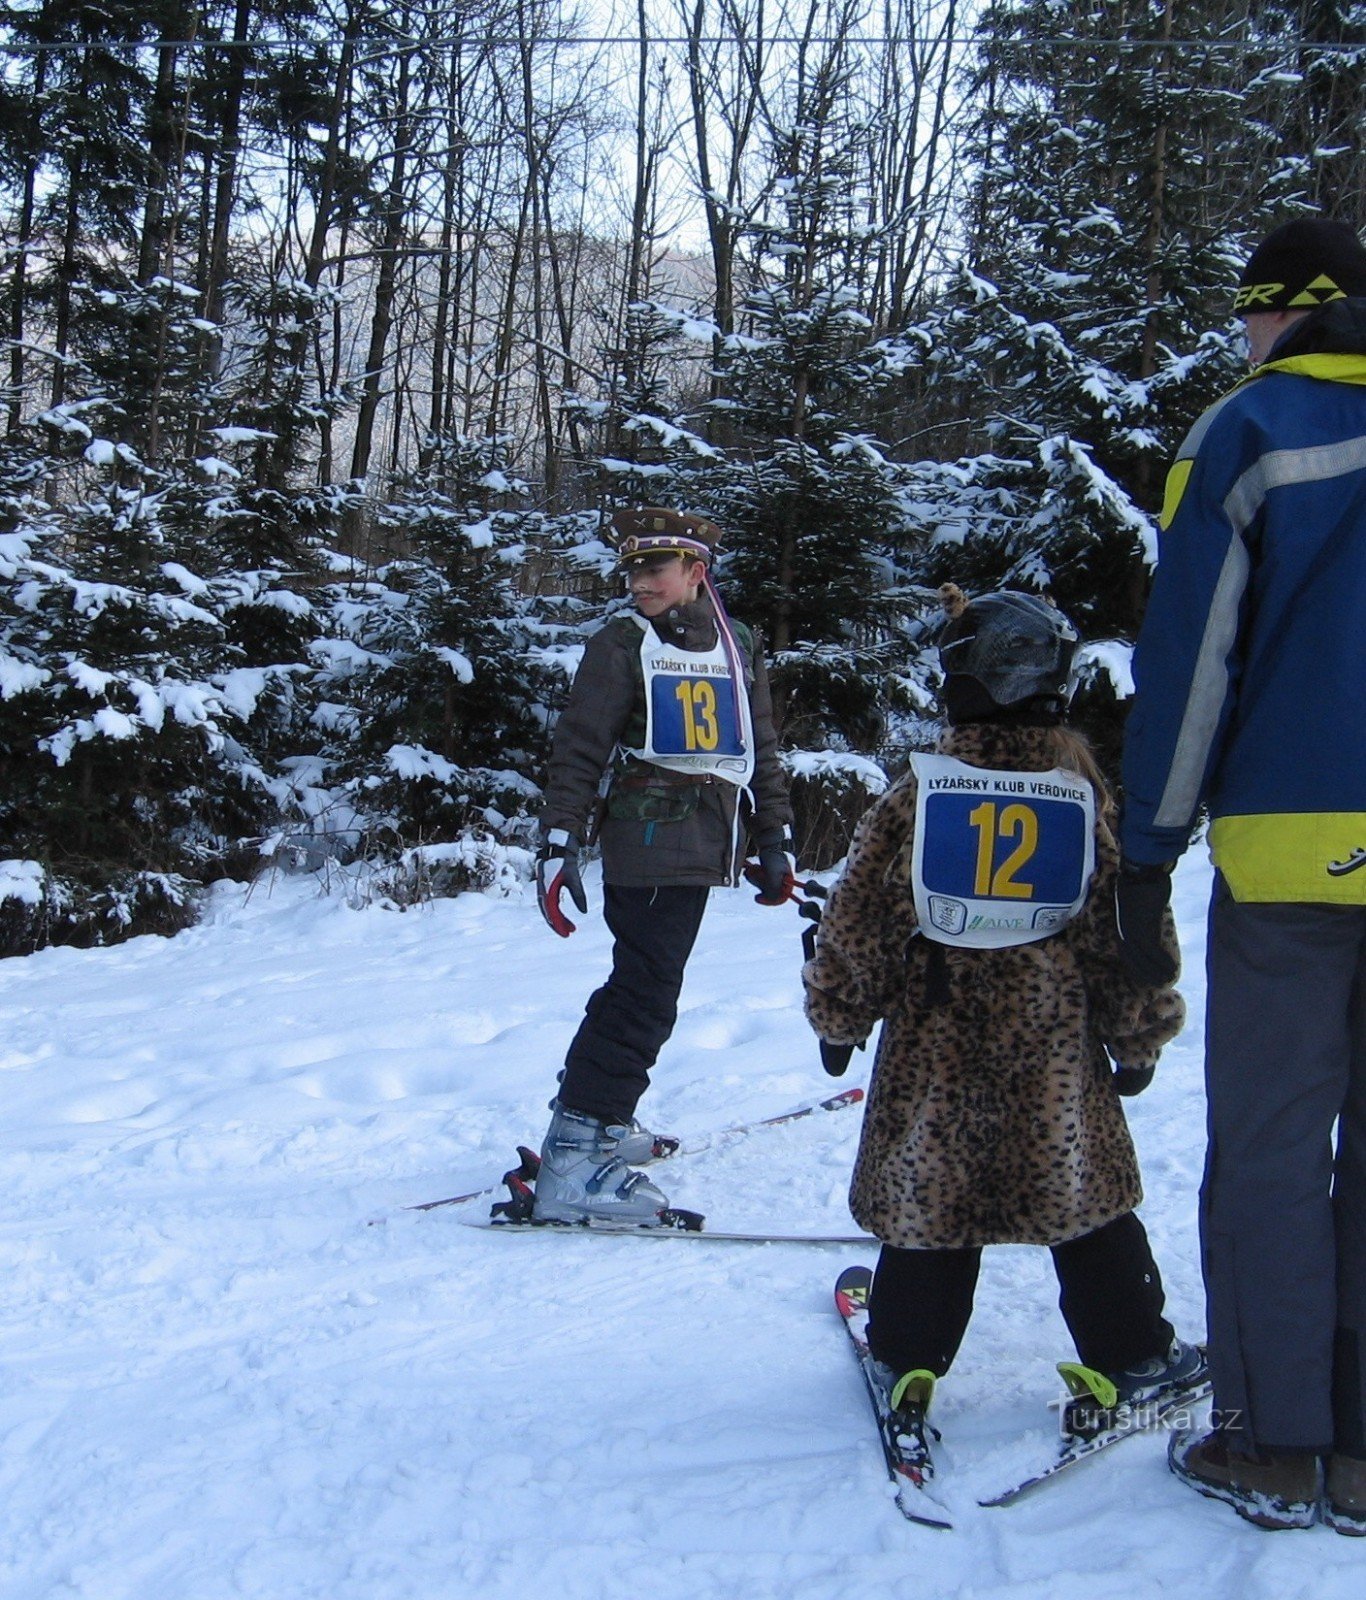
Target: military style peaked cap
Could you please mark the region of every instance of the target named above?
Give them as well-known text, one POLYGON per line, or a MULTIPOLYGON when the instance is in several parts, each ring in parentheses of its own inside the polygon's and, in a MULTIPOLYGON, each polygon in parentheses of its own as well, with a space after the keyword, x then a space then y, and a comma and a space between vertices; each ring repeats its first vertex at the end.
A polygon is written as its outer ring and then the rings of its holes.
POLYGON ((1286 310, 1307 311, 1337 299, 1366 295, 1366 250, 1353 228, 1346 223, 1322 217, 1304 217, 1288 223, 1273 231, 1253 252, 1242 275, 1233 304, 1236 315, 1286 310))
POLYGON ((701 516, 659 507, 621 508, 614 512, 610 520, 612 538, 618 553, 618 563, 622 568, 655 555, 679 556, 703 561, 709 565, 722 533, 716 524, 701 516))

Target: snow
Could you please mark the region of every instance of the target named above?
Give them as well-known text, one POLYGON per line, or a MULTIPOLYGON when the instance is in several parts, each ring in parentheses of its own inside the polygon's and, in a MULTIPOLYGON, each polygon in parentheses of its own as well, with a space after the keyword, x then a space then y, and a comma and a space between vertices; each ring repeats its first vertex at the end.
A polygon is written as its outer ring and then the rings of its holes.
POLYGON ((67 662, 66 672, 76 686, 93 699, 106 693, 110 685, 116 681, 114 675, 94 667, 80 659, 73 659, 67 662))
MULTIPOLYGON (((894 1510, 858 1374, 830 1301, 833 1280, 862 1250, 530 1235, 499 1237, 464 1226, 482 1207, 419 1214, 400 1207, 493 1180, 543 1128, 556 1067, 609 953, 596 870, 587 874, 593 911, 566 942, 542 927, 531 894, 471 894, 398 913, 320 897, 314 879, 269 874, 253 889, 216 885, 201 925, 172 940, 142 938, 108 950, 53 949, 0 963, 4 1299, 0 1300, 0 1595, 15 1600, 508 1600, 549 1592, 561 1600, 920 1600, 1116 1600, 1238 1596, 1240 1600, 1356 1600, 1361 1549, 1328 1531, 1268 1536, 1180 1486, 1165 1470, 1163 1438, 1138 1438, 1008 1509, 974 1505, 1048 1442, 1053 1361, 1069 1353, 1044 1251, 988 1251, 971 1332, 936 1405, 953 1533, 913 1528, 894 1510)), ((647 1110, 653 1125, 687 1137, 830 1092, 798 1005, 798 917, 715 893, 647 1110)), ((1195 1216, 1203 1137, 1199 1037, 1204 862, 1189 860, 1176 879, 1193 1020, 1130 1113, 1146 1168, 1146 1215, 1181 1332, 1201 1331, 1195 1216)), ((850 1229, 844 1200, 859 1114, 844 1110, 729 1142, 657 1170, 675 1203, 706 1210, 715 1226, 850 1229)))
POLYGON ((383 764, 396 776, 407 781, 417 781, 430 778, 443 785, 458 784, 462 776, 461 769, 442 757, 419 746, 395 743, 386 753, 383 764))
POLYGON ((162 574, 180 587, 185 594, 195 598, 211 593, 209 584, 178 562, 165 562, 159 567, 162 574))
POLYGON ((1118 700, 1129 699, 1135 691, 1132 669, 1133 646, 1121 640, 1095 640, 1083 644, 1077 652, 1075 670, 1077 677, 1084 682, 1091 682, 1101 678, 1108 679, 1118 700))
POLYGON ((463 653, 450 647, 440 646, 431 646, 432 653, 449 667, 457 682, 468 685, 474 681, 475 669, 468 657, 463 653))
POLYGON ((236 426, 223 426, 209 429, 208 433, 223 446, 230 446, 236 444, 274 441, 278 435, 272 432, 255 428, 236 426))
POLYGON ((881 795, 889 785, 884 768, 867 758, 852 753, 829 750, 783 752, 783 763, 790 776, 815 779, 841 777, 861 786, 872 795, 881 795))
POLYGON ((35 861, 17 858, 0 860, 0 905, 10 899, 24 905, 36 906, 41 904, 45 874, 41 864, 35 861))
POLYGON ((8 700, 41 687, 50 680, 51 674, 47 669, 36 667, 4 652, 0 652, 0 699, 8 700))

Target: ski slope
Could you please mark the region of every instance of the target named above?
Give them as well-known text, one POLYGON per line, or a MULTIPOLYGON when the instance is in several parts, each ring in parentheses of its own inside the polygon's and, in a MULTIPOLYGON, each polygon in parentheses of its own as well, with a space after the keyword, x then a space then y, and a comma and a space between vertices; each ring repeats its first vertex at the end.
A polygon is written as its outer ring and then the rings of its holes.
MULTIPOLYGON (((404 912, 351 909, 304 877, 217 888, 204 924, 178 937, 95 951, 54 950, 0 963, 0 1598, 7 1600, 819 1600, 952 1596, 999 1600, 1238 1596, 1238 1600, 1357 1600, 1366 1552, 1328 1530, 1266 1535, 1175 1483, 1159 1437, 1136 1439, 1008 1509, 975 1505, 1049 1447, 1055 1360, 1069 1354, 1045 1251, 989 1251, 971 1332, 935 1407, 951 1533, 911 1527, 895 1511, 858 1372, 831 1304, 831 1285, 859 1250, 479 1232, 455 1210, 409 1213, 401 1207, 496 1179, 519 1142, 538 1143, 560 1058, 610 950, 591 874, 593 913, 571 941, 554 940, 525 899, 472 895, 404 912)), ((718 891, 687 978, 679 1024, 643 1109, 654 1127, 687 1137, 831 1092, 800 1011, 798 918, 718 891)), ((656 1168, 671 1199, 721 1228, 850 1231, 845 1196, 861 1112, 817 1115, 656 1168)), ((1199 1042, 1205 863, 1193 859, 1177 877, 1192 1022, 1130 1112, 1144 1163, 1147 1219, 1180 1331, 1203 1331, 1194 1217, 1203 1135, 1199 1042)), ((861 1055, 841 1086, 867 1078, 861 1055)))

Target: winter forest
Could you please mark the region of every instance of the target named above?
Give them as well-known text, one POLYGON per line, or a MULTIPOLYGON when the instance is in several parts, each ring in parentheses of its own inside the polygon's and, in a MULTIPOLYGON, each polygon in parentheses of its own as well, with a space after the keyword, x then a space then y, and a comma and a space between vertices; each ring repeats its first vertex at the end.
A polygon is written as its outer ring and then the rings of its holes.
POLYGON ((1355 0, 384 0, 12 0, 0 36, 0 955, 187 926, 204 885, 284 861, 329 871, 347 894, 397 903, 525 875, 546 744, 585 630, 622 596, 600 528, 615 505, 662 502, 707 512, 728 535, 718 576, 733 613, 764 631, 807 866, 837 860, 866 796, 935 732, 935 677, 927 644, 940 582, 1045 590, 1083 629, 1081 720, 1112 758, 1150 569, 1165 467, 1191 420, 1244 369, 1230 291, 1251 241, 1306 210, 1366 220, 1366 4, 1355 0))

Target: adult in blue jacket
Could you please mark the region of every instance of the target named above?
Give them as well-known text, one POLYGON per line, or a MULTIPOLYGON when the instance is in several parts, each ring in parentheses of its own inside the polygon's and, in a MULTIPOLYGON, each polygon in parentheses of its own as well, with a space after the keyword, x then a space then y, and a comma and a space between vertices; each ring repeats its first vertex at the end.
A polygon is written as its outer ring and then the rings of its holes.
POLYGON ((1137 691, 1126 734, 1118 912, 1127 956, 1135 973, 1155 982, 1170 974, 1156 934, 1170 875, 1203 806, 1217 875, 1210 913, 1206 1050, 1209 1145, 1200 1202, 1216 1428, 1173 1437, 1170 1460, 1178 1477, 1264 1526, 1305 1527, 1320 1515, 1343 1533, 1366 1534, 1366 248, 1346 224, 1310 217, 1280 227, 1250 257, 1234 305, 1246 324, 1252 373, 1201 417, 1179 452, 1168 482, 1157 573, 1135 657, 1137 691))

